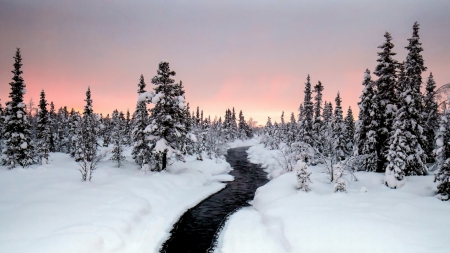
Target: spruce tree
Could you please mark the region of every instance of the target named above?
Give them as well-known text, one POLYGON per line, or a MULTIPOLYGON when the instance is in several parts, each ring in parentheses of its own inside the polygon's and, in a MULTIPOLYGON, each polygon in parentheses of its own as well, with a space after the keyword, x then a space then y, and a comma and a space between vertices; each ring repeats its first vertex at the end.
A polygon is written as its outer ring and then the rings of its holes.
POLYGON ((124 150, 124 126, 119 113, 117 109, 113 111, 112 118, 112 128, 111 141, 113 145, 113 148, 111 152, 112 154, 111 160, 118 165, 117 166, 117 167, 121 167, 125 158, 123 154, 124 150))
POLYGON ((424 163, 426 157, 419 142, 420 135, 415 134, 421 132, 418 122, 418 114, 416 102, 414 98, 416 91, 415 87, 411 83, 406 80, 398 83, 399 92, 400 96, 398 100, 396 115, 393 127, 394 129, 390 138, 390 147, 387 159, 390 162, 386 168, 385 183, 389 188, 399 188, 403 186, 405 182, 405 176, 410 175, 423 175, 426 171, 426 167, 424 163))
POLYGON ((434 143, 434 137, 439 127, 438 112, 438 106, 435 99, 436 88, 436 84, 433 77, 432 73, 430 73, 426 85, 424 100, 424 108, 423 115, 424 125, 423 123, 424 130, 424 134, 427 140, 424 149, 427 156, 428 162, 434 162, 434 155, 433 151, 435 147, 434 143))
POLYGON ((345 127, 343 119, 343 113, 341 105, 342 100, 341 100, 339 92, 338 93, 336 99, 335 98, 336 105, 334 113, 334 118, 332 130, 333 132, 332 136, 333 146, 332 144, 333 150, 333 155, 336 161, 341 161, 345 159, 346 150, 345 135, 344 129, 345 127))
POLYGON ((4 133, 5 142, 4 144, 2 160, 5 165, 10 169, 14 168, 18 165, 26 167, 34 163, 34 148, 32 144, 30 129, 30 124, 28 120, 25 103, 23 101, 23 97, 26 91, 26 86, 22 77, 22 59, 19 47, 15 54, 14 60, 15 59, 12 82, 10 82, 11 90, 9 94, 11 101, 6 102, 5 122, 4 133))
POLYGON ((91 181, 93 172, 97 168, 97 164, 100 159, 98 152, 97 136, 98 132, 96 115, 94 114, 93 110, 90 87, 89 87, 86 93, 86 104, 84 108, 83 117, 77 131, 76 147, 75 160, 80 166, 80 171, 82 175, 82 181, 91 181))
POLYGON ((50 147, 50 138, 51 134, 50 130, 49 117, 47 107, 48 104, 45 98, 45 93, 43 89, 40 94, 39 109, 38 117, 37 134, 36 133, 37 141, 37 148, 36 146, 38 158, 40 163, 44 164, 48 163, 49 159, 50 147))
MULTIPOLYGON (((145 128, 147 127, 149 118, 146 103, 145 101, 138 101, 137 103, 134 120, 134 128, 132 132, 132 139, 133 143, 132 154, 133 158, 138 165, 142 168, 149 164, 151 155, 151 150, 149 146, 149 142, 146 137, 145 128)), ((141 75, 137 93, 140 95, 146 92, 145 89, 146 85, 143 74, 141 75)))
MULTIPOLYGON (((427 69, 424 65, 424 61, 421 52, 423 51, 422 44, 418 41, 420 40, 419 33, 419 25, 416 21, 413 26, 413 32, 412 36, 409 40, 409 44, 406 48, 408 53, 405 64, 405 80, 412 89, 411 98, 413 101, 410 105, 409 112, 414 111, 411 115, 413 120, 412 123, 417 124, 418 128, 411 129, 412 134, 416 136, 420 149, 415 152, 423 153, 423 148, 427 150, 427 140, 423 132, 425 128, 423 115, 424 109, 424 98, 421 92, 422 82, 422 73, 427 69)), ((424 168, 415 168, 419 170, 411 173, 422 175, 427 171, 420 171, 424 168)), ((431 144, 432 138, 428 140, 431 144)), ((424 158, 422 162, 426 162, 424 158)), ((408 176, 411 172, 407 172, 408 176)))
POLYGON ((386 32, 384 36, 387 41, 378 47, 383 51, 378 53, 379 59, 377 59, 378 64, 374 73, 375 75, 379 77, 376 83, 376 97, 374 109, 374 117, 378 123, 376 136, 375 140, 377 140, 375 148, 377 153, 377 171, 381 172, 385 170, 385 165, 389 149, 389 138, 393 129, 394 117, 395 117, 396 93, 395 89, 397 78, 396 71, 398 64, 398 62, 392 58, 397 53, 392 52, 394 45, 390 33, 386 32))
POLYGON ((75 157, 76 153, 76 146, 78 135, 77 136, 79 126, 81 123, 81 117, 78 111, 77 113, 72 107, 70 114, 69 113, 68 128, 68 153, 69 153, 71 157, 75 157))
POLYGON ((438 182, 438 191, 437 197, 444 201, 448 201, 450 198, 450 111, 445 109, 444 113, 439 122, 440 126, 437 132, 436 137, 436 142, 437 146, 435 151, 436 155, 436 165, 437 169, 434 174, 435 176, 434 182, 438 182))
POLYGON ((145 130, 153 139, 151 145, 155 163, 155 170, 166 170, 168 160, 172 158, 184 161, 183 150, 187 142, 188 124, 184 111, 185 104, 184 91, 181 81, 178 85, 171 77, 176 75, 175 71, 170 70, 169 62, 160 62, 157 75, 152 78, 152 83, 157 86, 154 89, 155 96, 151 99, 155 106, 150 110, 152 120, 145 130))
POLYGON ((354 139, 355 133, 355 123, 351 107, 350 106, 347 112, 347 116, 346 116, 344 121, 345 123, 345 135, 346 149, 346 153, 349 154, 353 154, 354 139))
POLYGON ((323 142, 324 144, 323 135, 323 131, 324 129, 322 117, 322 95, 323 97, 322 92, 324 88, 321 82, 319 80, 318 83, 314 86, 314 90, 316 94, 314 98, 315 102, 314 103, 314 110, 313 131, 313 137, 315 141, 315 147, 318 148, 319 152, 323 152, 323 142))
POLYGON ((310 77, 308 74, 307 78, 307 82, 305 83, 304 98, 303 108, 304 112, 304 118, 302 126, 303 126, 303 138, 304 142, 314 146, 313 135, 312 137, 313 123, 313 119, 314 111, 312 99, 311 85, 310 81, 310 77))

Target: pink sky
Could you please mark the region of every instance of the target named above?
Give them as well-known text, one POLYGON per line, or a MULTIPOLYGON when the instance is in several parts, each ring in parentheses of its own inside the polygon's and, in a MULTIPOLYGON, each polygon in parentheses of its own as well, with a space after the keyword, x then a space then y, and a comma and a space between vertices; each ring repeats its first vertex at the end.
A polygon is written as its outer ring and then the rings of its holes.
POLYGON ((137 1, 126 3, 119 1, 67 1, 45 0, 40 2, 3 0, 0 4, 0 98, 3 104, 7 101, 15 47, 22 49, 24 78, 28 89, 26 101, 32 98, 37 102, 40 90, 45 89, 49 101, 54 101, 57 108, 64 105, 80 109, 84 106, 85 90, 91 86, 95 112, 110 113, 115 109, 134 111, 140 74, 145 76, 148 88, 152 88, 151 80, 161 60, 169 60, 172 69, 177 72, 176 81, 182 80, 186 90, 186 98, 193 110, 198 106, 205 111, 205 115, 223 116, 226 109, 233 107, 244 112, 246 119, 252 117, 264 126, 268 115, 278 122, 282 110, 287 120, 291 112, 298 113, 298 105, 303 102, 305 77, 310 73, 313 86, 319 79, 325 87, 323 99, 334 102, 337 91, 342 94, 344 111, 351 105, 356 117, 358 100, 362 89, 361 81, 366 68, 372 71, 376 65, 378 46, 382 44, 384 31, 392 32, 397 60, 404 61, 406 54, 407 39, 411 36, 414 20, 421 24, 420 35, 424 50, 423 54, 428 70, 425 75, 432 71, 439 86, 450 82, 450 17, 447 12, 450 8, 450 1, 338 1, 321 1, 317 3, 310 1, 193 1, 137 1))

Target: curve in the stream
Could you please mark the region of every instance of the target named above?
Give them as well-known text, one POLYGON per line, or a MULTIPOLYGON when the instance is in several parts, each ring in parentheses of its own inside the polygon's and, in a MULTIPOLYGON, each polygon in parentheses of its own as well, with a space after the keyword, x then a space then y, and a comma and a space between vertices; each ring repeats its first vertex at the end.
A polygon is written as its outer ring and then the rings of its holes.
POLYGON ((248 201, 252 200, 255 192, 257 188, 263 185, 268 181, 265 173, 259 165, 253 164, 248 161, 246 151, 249 147, 229 149, 226 159, 233 169, 230 174, 234 176, 234 181, 228 182, 226 187, 217 193, 212 195, 194 207, 185 212, 179 220, 174 226, 171 232, 171 236, 163 245, 160 252, 165 253, 202 253, 207 252, 213 245, 216 233, 219 229, 223 220, 227 217, 228 214, 241 207, 249 205, 248 201))

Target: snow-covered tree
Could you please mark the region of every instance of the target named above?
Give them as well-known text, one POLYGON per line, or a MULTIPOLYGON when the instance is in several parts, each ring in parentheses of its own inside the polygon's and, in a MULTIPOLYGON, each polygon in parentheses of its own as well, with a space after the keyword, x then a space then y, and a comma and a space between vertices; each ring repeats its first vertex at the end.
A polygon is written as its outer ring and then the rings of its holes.
POLYGON ((15 54, 14 60, 15 59, 12 82, 10 82, 11 90, 9 94, 11 101, 6 102, 5 122, 4 133, 5 142, 2 152, 2 161, 10 169, 14 168, 18 165, 26 167, 34 163, 34 147, 32 144, 30 129, 30 124, 28 120, 25 103, 23 101, 23 97, 26 91, 26 86, 22 77, 22 59, 19 47, 15 54))
POLYGON ((340 161, 340 162, 334 165, 333 166, 333 170, 335 183, 334 188, 334 192, 346 192, 346 188, 347 184, 344 177, 343 178, 344 172, 344 165, 342 161, 340 161))
POLYGON ((338 93, 336 99, 335 98, 336 105, 334 114, 332 142, 333 142, 333 156, 335 157, 336 161, 340 161, 345 159, 346 152, 345 129, 345 124, 343 120, 343 113, 341 105, 342 100, 341 100, 339 92, 338 93))
POLYGON ((37 132, 36 136, 37 138, 37 143, 36 150, 39 161, 43 164, 47 164, 49 160, 50 146, 50 134, 51 136, 49 121, 49 117, 47 107, 48 104, 45 98, 45 93, 43 89, 40 94, 39 109, 38 117, 37 132))
POLYGON ((439 127, 438 112, 438 105, 435 98, 436 88, 436 84, 433 77, 432 73, 430 73, 426 85, 424 100, 424 104, 423 119, 424 134, 427 140, 426 144, 424 148, 429 162, 434 162, 434 155, 433 151, 435 147, 434 142, 434 138, 439 127))
POLYGON ((354 139, 355 133, 355 122, 351 108, 350 106, 347 112, 347 116, 346 116, 344 121, 345 125, 345 135, 346 149, 346 153, 349 154, 353 154, 354 139))
POLYGON ((396 93, 395 89, 396 85, 397 77, 396 71, 398 64, 396 60, 392 58, 397 53, 392 52, 394 45, 390 33, 386 32, 384 36, 387 41, 377 48, 382 49, 382 52, 378 52, 379 59, 377 59, 378 64, 374 73, 375 75, 379 77, 376 83, 376 96, 374 110, 374 117, 378 122, 377 130, 375 140, 377 139, 375 148, 376 148, 378 160, 377 165, 377 171, 384 171, 386 160, 388 154, 389 140, 393 128, 396 106, 396 93))
POLYGON ((323 97, 322 92, 324 88, 321 82, 319 80, 318 82, 314 87, 314 92, 316 93, 314 97, 315 102, 314 103, 314 110, 313 131, 313 139, 315 140, 314 145, 315 146, 320 150, 318 151, 323 151, 323 146, 324 140, 323 131, 324 129, 322 117, 322 102, 323 104, 322 97, 323 97))
POLYGON ((81 122, 81 117, 78 111, 77 113, 72 107, 70 114, 69 112, 68 129, 68 151, 71 157, 75 157, 77 136, 79 125, 81 122))
POLYGON ((311 145, 314 143, 312 134, 313 132, 313 124, 314 110, 314 106, 312 100, 312 95, 310 77, 308 74, 307 78, 307 82, 305 83, 304 98, 303 107, 304 119, 302 123, 303 131, 303 141, 311 145))
POLYGON ((440 120, 440 126, 437 132, 436 137, 436 141, 437 147, 435 151, 436 157, 436 165, 437 169, 434 174, 435 176, 435 182, 438 182, 438 187, 437 197, 444 201, 448 201, 450 198, 450 111, 446 110, 440 120))
POLYGON ((304 162, 299 160, 296 165, 297 179, 297 189, 307 192, 311 190, 308 184, 312 182, 310 178, 311 172, 308 168, 308 165, 304 162))
MULTIPOLYGON (((132 139, 133 143, 132 154, 134 160, 141 168, 145 165, 149 165, 151 154, 151 150, 149 146, 149 142, 146 138, 145 128, 147 127, 149 115, 148 114, 146 103, 145 101, 140 101, 140 99, 137 103, 136 110, 134 114, 134 128, 132 132, 132 139)), ((137 93, 140 95, 146 93, 145 88, 146 86, 143 74, 141 75, 137 93)))
POLYGON ((181 82, 177 83, 170 77, 175 76, 175 72, 170 69, 168 62, 161 62, 156 76, 152 78, 152 83, 157 86, 154 89, 154 96, 150 99, 155 105, 151 110, 151 121, 145 130, 148 135, 152 139, 151 144, 152 152, 155 162, 154 166, 155 170, 165 170, 169 159, 181 160, 184 161, 183 153, 186 148, 187 138, 189 138, 189 122, 184 111, 185 105, 184 90, 181 82))
POLYGON ((398 100, 396 115, 393 127, 393 132, 390 141, 389 152, 387 158, 389 163, 386 169, 385 184, 391 188, 399 188, 403 186, 406 181, 405 176, 410 175, 421 175, 425 174, 427 170, 425 164, 426 156, 420 144, 419 140, 421 137, 422 130, 419 124, 420 120, 419 118, 421 114, 418 110, 416 103, 421 103, 421 99, 416 95, 417 91, 412 83, 400 77, 401 82, 398 83, 398 92, 400 96, 398 100))
POLYGON ((113 129, 112 127, 111 141, 113 145, 113 148, 111 152, 112 154, 111 160, 117 164, 117 167, 121 167, 125 158, 123 154, 124 150, 124 125, 120 118, 120 116, 118 111, 117 109, 113 111, 112 118, 112 123, 113 129))
POLYGON ((82 175, 82 181, 91 181, 93 172, 97 167, 98 162, 101 158, 98 153, 97 134, 98 134, 97 121, 96 115, 94 114, 93 110, 90 87, 87 89, 86 96, 86 104, 84 108, 83 117, 81 121, 77 130, 76 143, 76 148, 75 159, 80 166, 80 171, 82 175))

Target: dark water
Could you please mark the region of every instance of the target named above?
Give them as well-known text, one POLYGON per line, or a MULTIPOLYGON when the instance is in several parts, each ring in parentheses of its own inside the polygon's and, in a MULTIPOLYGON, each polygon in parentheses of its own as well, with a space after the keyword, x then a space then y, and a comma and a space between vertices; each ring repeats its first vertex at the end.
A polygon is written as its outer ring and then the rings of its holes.
POLYGON ((216 237, 216 233, 221 226, 227 215, 241 207, 249 205, 248 201, 252 200, 255 192, 257 188, 267 183, 266 173, 258 165, 248 162, 246 151, 249 147, 242 147, 228 150, 226 159, 234 170, 230 174, 234 176, 234 181, 228 182, 226 187, 222 190, 206 199, 186 212, 174 226, 171 232, 171 237, 164 243, 160 252, 173 253, 204 253, 213 248, 216 237))

